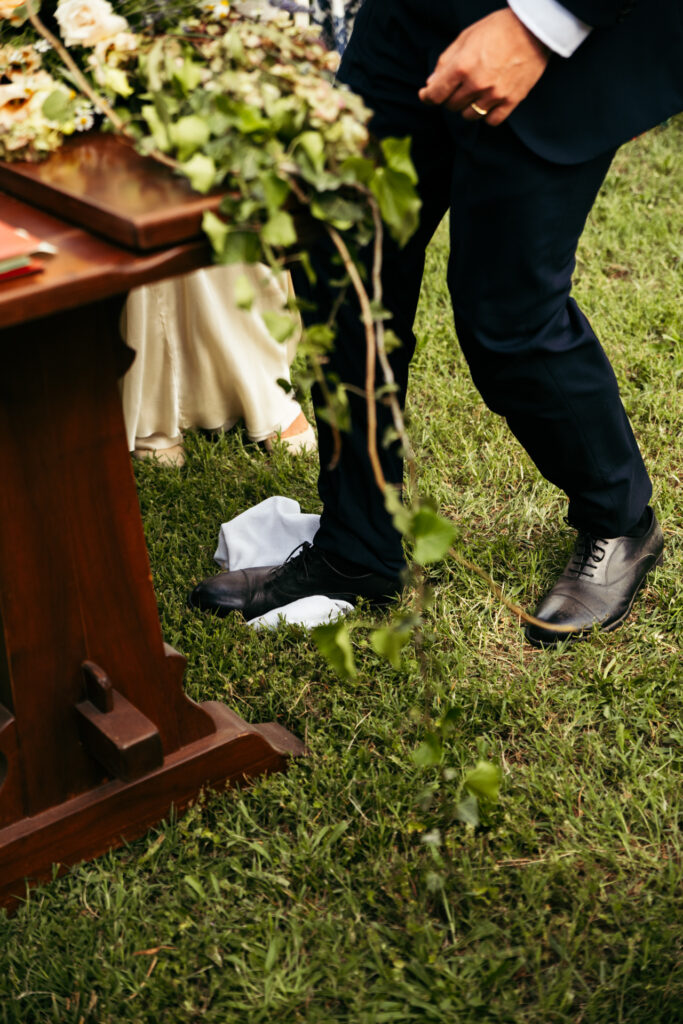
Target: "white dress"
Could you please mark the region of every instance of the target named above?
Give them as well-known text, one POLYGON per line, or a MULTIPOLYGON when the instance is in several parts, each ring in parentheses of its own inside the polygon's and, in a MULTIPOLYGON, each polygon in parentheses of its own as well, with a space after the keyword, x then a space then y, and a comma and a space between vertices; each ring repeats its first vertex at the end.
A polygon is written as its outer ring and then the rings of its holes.
POLYGON ((281 310, 287 298, 287 276, 276 276, 267 266, 240 264, 207 268, 130 292, 121 324, 126 342, 137 354, 122 382, 122 398, 129 450, 163 450, 181 443, 183 428, 228 429, 243 417, 250 438, 259 442, 291 425, 301 411, 299 404, 278 385, 278 379, 289 380, 289 368, 296 346, 296 336, 286 344, 279 344, 266 329, 261 313, 281 310), (233 287, 240 275, 248 276, 256 299, 248 312, 236 306, 233 287))

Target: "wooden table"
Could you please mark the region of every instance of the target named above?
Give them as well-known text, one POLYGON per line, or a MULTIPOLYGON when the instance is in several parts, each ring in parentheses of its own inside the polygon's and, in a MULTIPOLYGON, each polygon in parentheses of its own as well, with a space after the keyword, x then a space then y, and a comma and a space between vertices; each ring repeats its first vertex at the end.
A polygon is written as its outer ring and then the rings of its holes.
POLYGON ((118 331, 120 309, 128 289, 206 265, 211 256, 201 236, 145 252, 130 251, 0 192, 0 218, 57 244, 60 253, 47 262, 44 273, 0 284, 0 866, 0 904, 11 905, 25 890, 25 881, 50 878, 53 862, 65 867, 139 835, 174 807, 181 811, 204 785, 217 786, 285 766, 288 757, 303 752, 302 743, 277 724, 248 725, 223 704, 192 702, 182 691, 185 658, 163 643, 118 390, 118 379, 132 359, 118 331))

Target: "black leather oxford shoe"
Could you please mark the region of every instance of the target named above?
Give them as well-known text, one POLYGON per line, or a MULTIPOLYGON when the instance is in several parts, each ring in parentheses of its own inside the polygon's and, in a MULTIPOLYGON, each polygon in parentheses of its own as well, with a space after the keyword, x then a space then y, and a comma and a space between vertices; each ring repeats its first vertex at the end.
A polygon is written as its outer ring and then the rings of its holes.
POLYGON ((239 611, 249 620, 304 597, 320 595, 347 601, 353 604, 361 597, 377 604, 387 603, 401 591, 400 580, 386 577, 346 562, 344 572, 334 567, 322 550, 306 542, 281 565, 224 572, 200 582, 189 595, 189 606, 223 616, 232 611, 239 611))
POLYGON ((639 537, 597 538, 588 533, 580 532, 570 561, 557 582, 535 610, 535 617, 548 623, 547 628, 529 624, 525 628, 526 638, 536 646, 554 645, 566 639, 579 639, 586 636, 594 626, 607 631, 617 628, 629 615, 635 598, 648 572, 662 561, 663 535, 654 513, 650 509, 651 521, 645 536, 639 537), (553 628, 559 625, 571 627, 571 632, 562 632, 553 628))

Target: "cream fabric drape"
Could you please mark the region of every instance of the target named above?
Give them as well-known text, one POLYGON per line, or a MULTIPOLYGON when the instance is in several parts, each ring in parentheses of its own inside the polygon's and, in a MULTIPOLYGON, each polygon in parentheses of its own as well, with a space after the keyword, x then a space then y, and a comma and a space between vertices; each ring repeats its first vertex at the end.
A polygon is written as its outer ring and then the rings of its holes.
POLYGON ((228 429, 241 417, 252 440, 262 441, 275 431, 287 429, 301 411, 299 405, 277 383, 278 379, 289 380, 289 368, 296 346, 296 339, 282 346, 267 332, 261 313, 281 310, 287 298, 287 275, 275 275, 267 266, 242 264, 213 267, 132 291, 126 305, 122 325, 125 342, 136 351, 135 361, 122 381, 122 398, 129 449, 163 449, 179 444, 183 428, 228 429), (239 310, 234 301, 234 283, 241 274, 249 277, 255 296, 251 311, 239 310))

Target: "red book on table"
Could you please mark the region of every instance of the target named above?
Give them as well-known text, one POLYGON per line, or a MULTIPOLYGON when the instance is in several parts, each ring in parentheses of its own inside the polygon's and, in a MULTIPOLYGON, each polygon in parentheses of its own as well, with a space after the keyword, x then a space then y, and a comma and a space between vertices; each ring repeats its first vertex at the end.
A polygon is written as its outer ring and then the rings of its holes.
POLYGON ((41 263, 30 257, 39 252, 50 253, 54 252, 54 248, 23 229, 18 229, 0 220, 0 281, 38 272, 43 270, 41 263))

